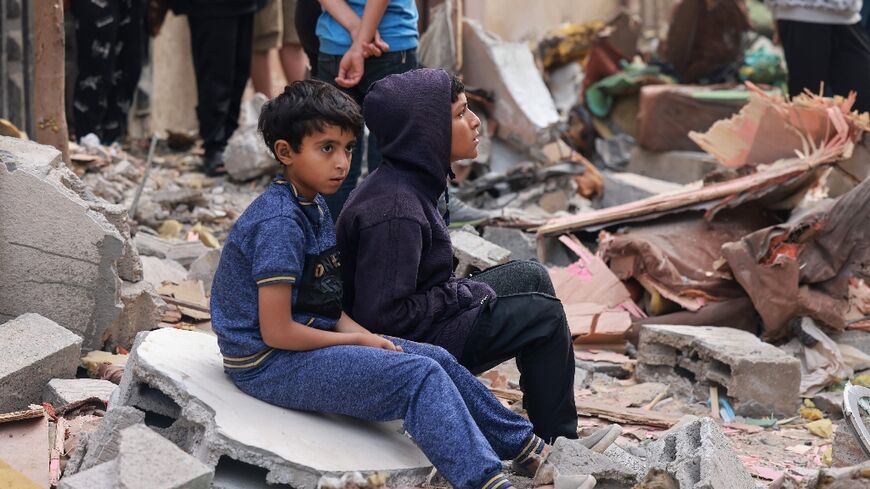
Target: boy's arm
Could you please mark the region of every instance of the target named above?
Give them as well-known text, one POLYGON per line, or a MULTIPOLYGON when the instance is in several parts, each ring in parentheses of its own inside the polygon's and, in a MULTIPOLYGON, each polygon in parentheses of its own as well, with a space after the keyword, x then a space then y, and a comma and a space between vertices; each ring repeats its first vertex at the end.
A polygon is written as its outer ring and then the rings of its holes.
POLYGON ((371 334, 370 331, 363 327, 344 312, 342 312, 341 316, 337 322, 336 331, 344 333, 366 333, 371 334))
MULTIPOLYGON (((307 351, 337 345, 358 345, 397 351, 402 350, 385 338, 372 334, 357 325, 360 329, 349 328, 345 321, 345 332, 325 331, 303 325, 293 320, 291 310, 292 284, 274 284, 260 287, 258 291, 258 301, 261 336, 268 347, 294 351, 307 351)), ((342 319, 347 317, 342 313, 342 319)))
POLYGON ((352 312, 357 321, 370 327, 379 326, 379 331, 399 337, 409 337, 414 330, 427 327, 443 318, 454 316, 464 309, 472 306, 472 295, 465 285, 458 281, 448 280, 427 290, 417 291, 417 273, 422 255, 422 228, 417 222, 406 219, 395 219, 361 230, 358 241, 357 260, 355 281, 356 287, 352 312))
MULTIPOLYGON (((374 31, 372 35, 364 37, 361 30, 362 20, 349 5, 346 0, 318 0, 322 7, 351 34, 352 39, 355 41, 359 40, 362 44, 364 56, 369 57, 373 56, 377 57, 389 50, 389 45, 383 41, 377 29, 384 12, 382 12, 374 24, 374 31)), ((384 10, 385 10, 388 0, 384 3, 384 10)), ((379 8, 376 4, 374 8, 379 8)), ((367 3, 366 9, 369 8, 367 3)))

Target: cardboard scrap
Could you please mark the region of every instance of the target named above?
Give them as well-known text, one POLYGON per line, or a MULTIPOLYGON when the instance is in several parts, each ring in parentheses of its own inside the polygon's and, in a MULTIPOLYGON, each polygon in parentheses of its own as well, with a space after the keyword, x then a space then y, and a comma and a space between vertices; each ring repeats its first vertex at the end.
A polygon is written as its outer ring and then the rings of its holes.
POLYGON ((197 280, 184 280, 177 284, 169 283, 163 285, 158 291, 160 296, 177 299, 176 303, 179 307, 181 313, 196 320, 210 320, 211 318, 209 311, 209 302, 204 291, 202 282, 197 280), (180 304, 190 305, 186 308, 180 304))
POLYGON ((17 470, 0 458, 0 488, 21 489, 41 489, 44 487, 37 484, 32 480, 21 472, 17 470))
POLYGON ((19 420, 0 423, 0 479, 0 483, 5 479, 22 481, 22 476, 30 481, 32 485, 28 486, 24 481, 21 486, 12 484, 4 487, 32 487, 49 488, 49 431, 48 418, 43 415, 42 407, 26 411, 31 417, 39 410, 39 417, 27 419, 21 417, 23 412, 11 413, 19 420))

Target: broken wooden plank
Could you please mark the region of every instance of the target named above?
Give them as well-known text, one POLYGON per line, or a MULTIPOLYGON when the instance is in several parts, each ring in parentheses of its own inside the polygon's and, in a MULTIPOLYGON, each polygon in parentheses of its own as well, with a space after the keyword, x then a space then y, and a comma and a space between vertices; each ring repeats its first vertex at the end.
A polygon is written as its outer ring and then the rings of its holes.
POLYGON ((681 416, 653 411, 648 411, 641 408, 630 408, 611 403, 597 401, 577 400, 576 405, 578 413, 583 416, 597 417, 618 423, 643 425, 664 428, 669 428, 675 425, 680 420, 681 416))
POLYGON ((44 409, 42 406, 38 406, 25 410, 16 411, 3 414, 0 414, 0 424, 17 421, 36 418, 44 415, 44 409))

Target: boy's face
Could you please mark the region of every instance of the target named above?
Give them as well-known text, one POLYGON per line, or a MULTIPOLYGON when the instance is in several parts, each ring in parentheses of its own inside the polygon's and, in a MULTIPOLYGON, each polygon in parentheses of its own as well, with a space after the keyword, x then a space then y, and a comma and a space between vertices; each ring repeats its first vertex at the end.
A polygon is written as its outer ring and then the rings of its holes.
POLYGON ((452 132, 451 145, 451 162, 467 159, 475 158, 478 154, 480 120, 468 107, 466 93, 461 93, 451 107, 452 132))
POLYGON ((315 132, 303 138, 299 152, 295 152, 286 140, 277 140, 274 149, 279 161, 284 165, 284 177, 293 184, 301 196, 311 199, 318 193, 328 195, 336 192, 347 175, 353 148, 356 143, 356 135, 335 126, 326 125, 322 132, 315 132))

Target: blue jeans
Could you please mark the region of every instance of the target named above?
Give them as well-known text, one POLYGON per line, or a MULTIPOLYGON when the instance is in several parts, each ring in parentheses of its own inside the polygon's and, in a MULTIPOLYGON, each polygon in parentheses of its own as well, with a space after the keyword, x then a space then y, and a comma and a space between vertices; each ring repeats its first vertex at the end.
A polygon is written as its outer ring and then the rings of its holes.
POLYGON ((244 392, 263 401, 290 409, 345 415, 372 421, 403 420, 405 428, 433 465, 458 489, 478 489, 502 471, 501 459, 511 459, 523 454, 533 445, 539 454, 543 444, 534 436, 530 422, 505 407, 465 368, 443 348, 396 338, 389 339, 403 348, 404 353, 359 346, 343 345, 302 352, 276 350, 260 364, 247 368, 226 370, 234 382, 244 392))
MULTIPOLYGON (((364 73, 359 84, 349 89, 342 88, 335 84, 342 56, 319 53, 317 63, 317 79, 330 83, 348 94, 362 107, 363 100, 371 85, 377 81, 389 75, 403 73, 418 67, 416 49, 386 53, 379 57, 372 57, 365 60, 364 73)), ((361 173, 363 141, 363 133, 359 134, 347 177, 335 194, 328 196, 324 196, 332 218, 335 223, 346 200, 354 188, 361 173)), ((376 169, 381 159, 374 136, 369 135, 367 156, 368 170, 370 174, 376 169)))

